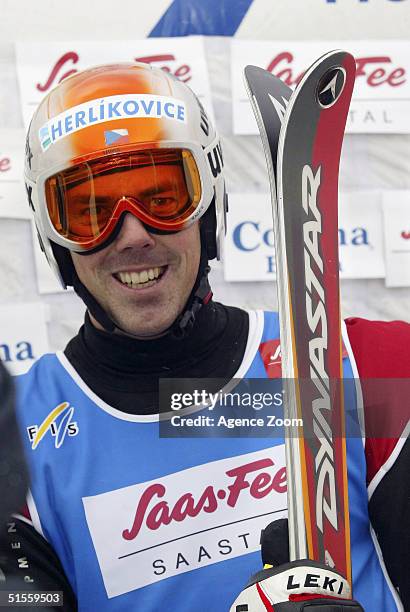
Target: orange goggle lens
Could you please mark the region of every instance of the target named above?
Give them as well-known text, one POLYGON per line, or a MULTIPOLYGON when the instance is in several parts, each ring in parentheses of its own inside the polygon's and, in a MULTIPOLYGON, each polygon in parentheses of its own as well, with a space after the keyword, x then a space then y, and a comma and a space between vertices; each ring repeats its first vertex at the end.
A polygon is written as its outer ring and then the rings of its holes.
POLYGON ((75 167, 60 172, 47 179, 45 189, 48 213, 55 231, 61 236, 86 248, 90 249, 99 244, 109 236, 123 213, 130 212, 136 215, 142 222, 155 229, 166 231, 176 231, 183 229, 185 221, 193 214, 201 199, 201 183, 198 168, 192 153, 185 149, 155 149, 121 154, 81 163, 75 167))

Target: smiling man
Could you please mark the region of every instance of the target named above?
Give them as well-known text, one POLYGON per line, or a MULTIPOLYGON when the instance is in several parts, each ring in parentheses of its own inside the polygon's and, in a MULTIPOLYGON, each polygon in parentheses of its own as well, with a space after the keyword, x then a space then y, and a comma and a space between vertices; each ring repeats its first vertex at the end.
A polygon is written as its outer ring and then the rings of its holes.
MULTIPOLYGON (((151 338, 162 335, 165 330, 170 327, 184 307, 194 284, 198 269, 200 248, 199 227, 195 225, 173 236, 153 236, 135 217, 128 215, 124 220, 122 230, 115 243, 103 250, 86 257, 73 253, 73 261, 80 280, 86 286, 99 302, 111 319, 115 320, 120 329, 139 338, 151 338)), ((93 318, 93 322, 99 327, 98 321, 93 318)))
MULTIPOLYGON (((88 308, 84 325, 61 354, 43 356, 19 382, 19 416, 31 472, 32 489, 24 515, 19 516, 1 549, 13 567, 24 553, 28 565, 22 566, 22 581, 33 580, 37 589, 64 591, 65 609, 155 612, 164 608, 184 612, 227 611, 251 572, 259 568, 260 531, 267 523, 286 514, 286 482, 283 432, 272 439, 240 435, 221 438, 159 437, 159 422, 168 423, 175 412, 159 404, 159 379, 271 378, 270 356, 278 349, 279 327, 277 313, 248 312, 213 302, 208 279, 209 261, 219 256, 227 209, 221 146, 215 129, 191 89, 161 70, 137 63, 98 67, 75 74, 60 83, 41 103, 33 118, 27 137, 25 179, 41 246, 49 262, 64 287, 72 286, 88 308)), ((365 455, 360 438, 349 443, 348 460, 352 515, 352 550, 355 597, 366 606, 374 598, 385 612, 397 611, 397 595, 385 574, 369 530, 365 455)), ((317 596, 319 610, 359 610, 340 577, 327 568, 312 566, 293 568, 291 585, 308 585, 308 602, 317 596), (335 593, 327 585, 336 584, 346 602, 322 599, 335 593)), ((274 597, 285 597, 287 610, 302 610, 303 596, 290 603, 291 592, 275 591, 285 575, 279 566, 262 586, 274 597)), ((257 583, 252 583, 234 610, 259 610, 257 583), (249 592, 255 608, 245 607, 249 592)), ((345 377, 354 377, 353 357, 344 360, 345 377)), ((209 417, 208 407, 198 406, 196 416, 209 417)), ((372 465, 376 474, 385 455, 381 454, 372 465)))

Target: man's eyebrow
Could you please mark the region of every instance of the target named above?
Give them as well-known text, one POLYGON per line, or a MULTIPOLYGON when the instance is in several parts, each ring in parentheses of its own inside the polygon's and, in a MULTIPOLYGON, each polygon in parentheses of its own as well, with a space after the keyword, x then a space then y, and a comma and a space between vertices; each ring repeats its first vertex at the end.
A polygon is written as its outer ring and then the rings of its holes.
POLYGON ((112 200, 111 196, 98 195, 93 198, 88 195, 79 195, 81 196, 76 196, 74 204, 84 205, 85 204, 89 205, 91 201, 100 202, 108 202, 112 200))
POLYGON ((150 187, 142 191, 139 191, 138 194, 143 197, 149 196, 152 195, 173 189, 173 186, 171 181, 166 181, 150 187))

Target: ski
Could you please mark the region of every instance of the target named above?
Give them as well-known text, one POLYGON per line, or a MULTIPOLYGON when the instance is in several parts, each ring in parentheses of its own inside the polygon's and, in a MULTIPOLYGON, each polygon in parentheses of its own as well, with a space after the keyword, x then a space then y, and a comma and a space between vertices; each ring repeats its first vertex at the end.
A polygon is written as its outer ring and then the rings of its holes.
POLYGON ((341 149, 348 110, 353 89, 355 70, 354 58, 344 51, 332 51, 320 58, 308 69, 286 105, 286 112, 277 114, 278 105, 271 102, 272 91, 277 85, 278 79, 266 71, 263 80, 260 69, 245 68, 245 80, 264 146, 270 180, 275 240, 282 357, 282 373, 286 386, 286 415, 294 424, 299 417, 303 425, 290 425, 285 433, 288 480, 289 538, 291 560, 308 557, 336 568, 351 582, 350 540, 346 448, 343 398, 338 243, 338 177, 341 149), (279 117, 279 142, 277 125, 279 117))
MULTIPOLYGON (((277 255, 283 252, 282 240, 283 236, 279 228, 279 213, 277 209, 278 202, 277 193, 277 154, 280 134, 287 107, 293 91, 280 79, 274 76, 269 72, 257 66, 247 65, 244 70, 244 82, 258 126, 262 141, 268 168, 272 209, 275 249, 277 288, 280 319, 280 329, 281 345, 286 343, 285 337, 290 329, 282 322, 281 305, 285 303, 286 296, 282 295, 286 284, 286 279, 283 275, 285 271, 277 255)), ((291 461, 289 444, 286 442, 286 459, 287 465, 292 465, 291 461)), ((290 482, 294 482, 293 477, 290 482)), ((296 532, 292 529, 292 534, 296 532)))

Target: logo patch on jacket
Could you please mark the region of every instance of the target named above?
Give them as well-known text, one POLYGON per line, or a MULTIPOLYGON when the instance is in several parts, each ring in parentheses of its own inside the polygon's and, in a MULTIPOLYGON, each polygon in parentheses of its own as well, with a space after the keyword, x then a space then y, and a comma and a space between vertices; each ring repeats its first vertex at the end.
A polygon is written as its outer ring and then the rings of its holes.
MULTIPOLYGON (((282 374, 282 359, 280 342, 279 338, 260 343, 259 350, 268 378, 280 378, 282 374)), ((348 358, 347 348, 342 340, 342 359, 348 358)))
POLYGON ((64 441, 66 435, 75 436, 79 433, 79 428, 77 422, 72 419, 74 412, 74 407, 68 402, 63 402, 56 407, 48 414, 40 425, 32 425, 27 427, 28 436, 32 445, 32 450, 35 450, 41 441, 48 432, 54 437, 55 448, 60 448, 64 441))
POLYGON ((93 496, 83 497, 86 518, 100 567, 108 597, 114 597, 176 575, 253 552, 260 548, 260 532, 271 520, 285 516, 287 507, 284 444, 272 448, 207 463, 141 483, 93 496))
POLYGON ((260 344, 259 349, 262 360, 264 364, 265 370, 268 378, 280 378, 282 373, 281 370, 281 354, 280 339, 272 339, 274 340, 269 340, 260 344))

